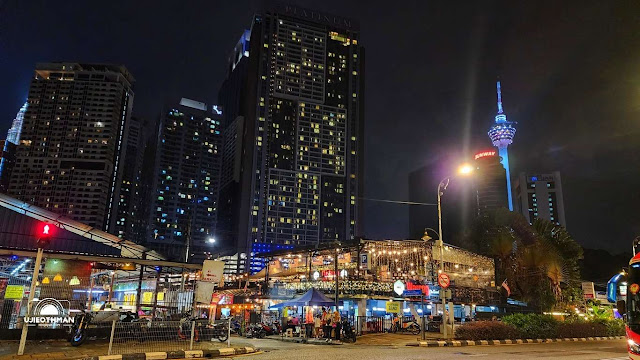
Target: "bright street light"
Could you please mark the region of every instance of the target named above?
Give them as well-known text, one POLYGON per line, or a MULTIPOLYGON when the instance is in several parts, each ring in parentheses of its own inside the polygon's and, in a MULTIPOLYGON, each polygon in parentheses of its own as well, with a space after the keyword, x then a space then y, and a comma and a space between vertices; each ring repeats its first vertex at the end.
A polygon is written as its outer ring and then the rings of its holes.
POLYGON ((464 164, 459 167, 458 172, 461 175, 469 175, 474 171, 474 167, 472 165, 468 164, 464 164))
POLYGON ((213 244, 216 242, 216 239, 212 237, 210 237, 207 239, 208 243, 213 244))

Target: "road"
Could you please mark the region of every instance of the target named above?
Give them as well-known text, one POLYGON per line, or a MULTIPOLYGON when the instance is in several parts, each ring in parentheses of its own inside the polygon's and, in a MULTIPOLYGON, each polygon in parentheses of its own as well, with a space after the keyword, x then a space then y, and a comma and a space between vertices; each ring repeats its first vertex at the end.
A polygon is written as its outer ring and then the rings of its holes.
MULTIPOLYGON (((498 359, 512 360, 523 359, 604 359, 617 360, 628 359, 625 340, 615 340, 584 342, 566 342, 543 344, 530 344, 487 346, 454 347, 432 348, 410 347, 399 345, 342 345, 338 346, 308 345, 282 342, 273 340, 248 340, 239 342, 236 346, 254 346, 261 349, 262 353, 250 356, 251 360, 304 360, 308 359, 337 360, 368 360, 383 359, 387 360, 424 359, 485 359, 489 360, 498 359)), ((242 356, 235 359, 245 358, 249 356, 242 356)))

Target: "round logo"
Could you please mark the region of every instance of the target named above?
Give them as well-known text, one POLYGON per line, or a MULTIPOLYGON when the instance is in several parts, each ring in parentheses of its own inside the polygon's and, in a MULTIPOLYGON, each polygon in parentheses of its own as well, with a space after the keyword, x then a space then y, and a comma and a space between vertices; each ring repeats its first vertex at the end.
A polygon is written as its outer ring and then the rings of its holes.
POLYGON ((448 288, 450 284, 450 279, 449 275, 445 273, 441 273, 438 277, 438 284, 439 284, 441 288, 448 288))
POLYGON ((638 293, 640 290, 640 285, 636 283, 634 283, 629 287, 629 291, 634 295, 638 293))

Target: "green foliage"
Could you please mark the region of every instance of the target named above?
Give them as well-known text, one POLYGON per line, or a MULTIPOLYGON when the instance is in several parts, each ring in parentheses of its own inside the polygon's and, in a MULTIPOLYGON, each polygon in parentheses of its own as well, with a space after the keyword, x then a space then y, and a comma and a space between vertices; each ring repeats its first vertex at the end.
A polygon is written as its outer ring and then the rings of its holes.
POLYGON ((457 328, 455 333, 456 339, 465 340, 497 340, 514 339, 518 338, 519 333, 513 326, 497 321, 476 321, 472 322, 469 322, 457 328))
POLYGON ((530 314, 511 314, 513 315, 508 315, 502 318, 502 321, 506 324, 514 326, 518 331, 522 338, 553 338, 556 334, 558 325, 558 321, 550 315, 530 314))
POLYGON ((607 331, 607 336, 624 336, 626 333, 625 325, 623 320, 621 319, 610 319, 605 322, 606 327, 607 331))
POLYGON ((585 337, 608 336, 608 331, 606 326, 604 323, 591 321, 587 322, 577 322, 569 323, 567 322, 559 324, 557 328, 557 337, 562 338, 580 338, 585 337))

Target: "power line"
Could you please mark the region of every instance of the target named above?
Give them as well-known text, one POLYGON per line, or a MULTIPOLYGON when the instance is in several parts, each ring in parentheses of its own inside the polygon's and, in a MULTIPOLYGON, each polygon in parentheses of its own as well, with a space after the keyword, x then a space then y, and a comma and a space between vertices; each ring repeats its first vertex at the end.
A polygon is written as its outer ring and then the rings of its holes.
POLYGON ((431 203, 414 202, 410 201, 401 201, 395 200, 381 199, 367 198, 363 197, 359 197, 359 199, 369 201, 379 202, 392 203, 408 205, 412 205, 431 206, 437 206, 437 204, 431 203))

